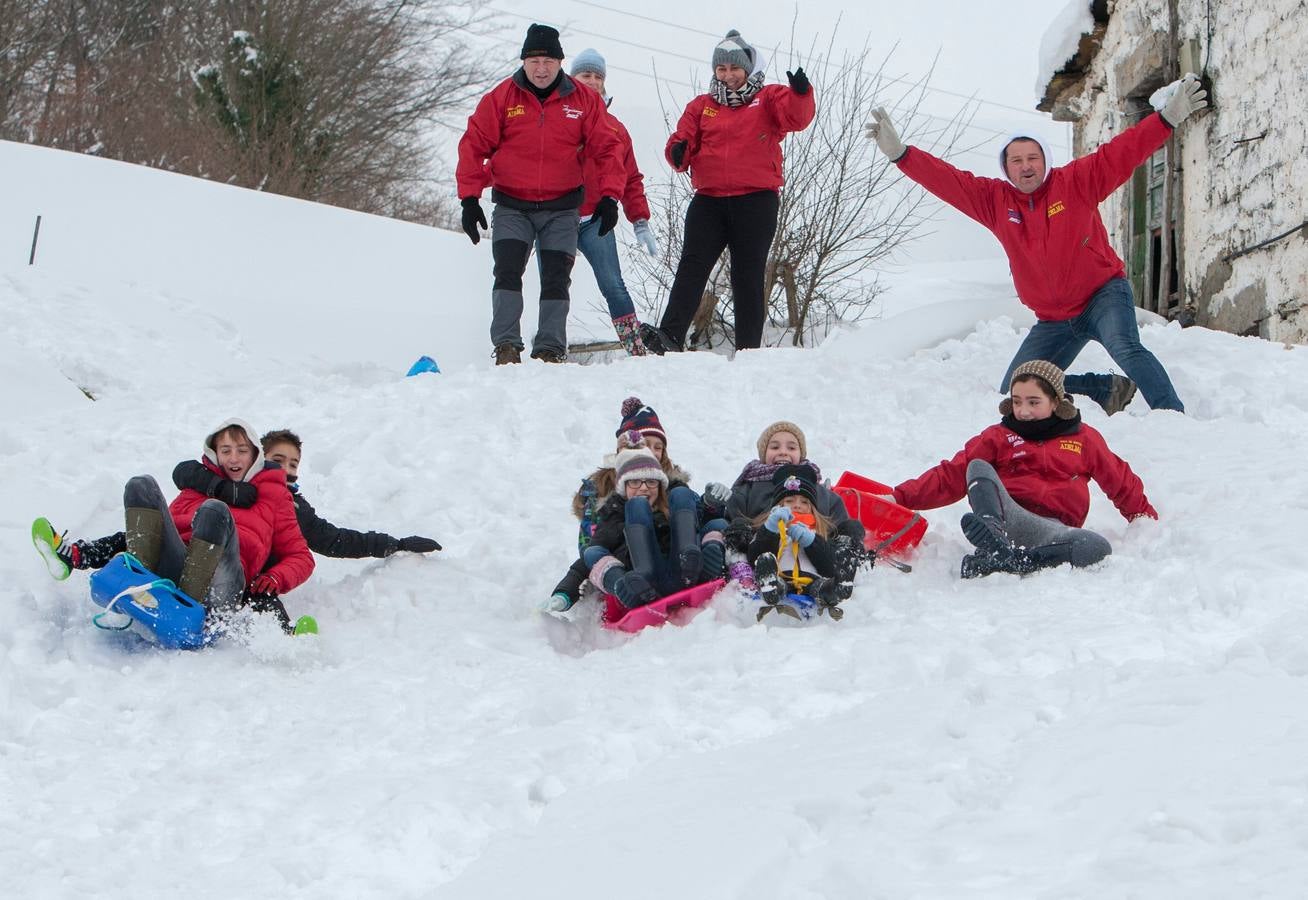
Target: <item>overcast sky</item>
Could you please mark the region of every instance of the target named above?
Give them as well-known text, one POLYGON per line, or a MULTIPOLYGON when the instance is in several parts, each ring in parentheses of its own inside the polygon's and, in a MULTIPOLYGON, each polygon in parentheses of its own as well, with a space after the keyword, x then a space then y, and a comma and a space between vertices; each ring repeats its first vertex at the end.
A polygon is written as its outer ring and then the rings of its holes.
MULTIPOLYGON (((856 50, 868 43, 866 69, 875 69, 889 53, 888 73, 920 79, 938 56, 923 107, 930 115, 949 118, 973 97, 980 101, 967 139, 976 149, 956 154, 950 161, 979 174, 998 175, 998 149, 1013 131, 1033 132, 1046 141, 1056 162, 1066 161, 1070 139, 1069 128, 1034 110, 1041 38, 1064 4, 1059 0, 895 0, 848 4, 808 2, 801 7, 782 0, 607 0, 552 0, 547 4, 507 0, 493 0, 491 7, 510 36, 523 34, 532 20, 558 26, 565 54, 571 56, 590 46, 606 56, 614 112, 631 130, 640 164, 647 173, 660 165, 666 130, 658 96, 677 113, 693 95, 704 90, 712 47, 732 27, 774 59, 773 71, 781 76, 798 61, 813 68, 806 49, 815 43, 824 48, 834 33, 838 50, 856 50), (793 44, 806 50, 795 59, 787 49, 793 44)), ((913 250, 914 259, 973 258, 1001 253, 990 234, 949 210, 932 223, 938 234, 913 250)))

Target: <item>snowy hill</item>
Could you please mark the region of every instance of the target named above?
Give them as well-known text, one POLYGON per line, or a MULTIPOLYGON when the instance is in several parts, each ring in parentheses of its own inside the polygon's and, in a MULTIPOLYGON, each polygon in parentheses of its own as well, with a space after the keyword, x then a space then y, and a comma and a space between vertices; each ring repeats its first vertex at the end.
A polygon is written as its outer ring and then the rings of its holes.
MULTIPOLYGON (((1162 520, 1127 524, 1096 489, 1088 524, 1113 542, 1115 554, 1095 570, 959 581, 961 507, 936 511, 913 572, 865 571, 843 621, 799 629, 751 626, 728 597, 688 626, 621 639, 597 629, 590 606, 555 620, 534 612, 576 551, 570 492, 611 446, 623 397, 637 393, 660 412, 672 457, 702 483, 735 477, 767 422, 794 418, 828 477, 847 469, 892 482, 921 473, 997 417, 995 384, 1029 320, 1009 291, 1003 261, 895 274, 884 318, 837 334, 819 349, 490 369, 484 356, 490 258, 448 235, 101 162, 0 144, 4 188, 26 198, 4 209, 5 248, 34 210, 62 223, 34 268, 7 251, 0 272, 4 388, 0 586, 0 872, 12 897, 740 898, 1291 897, 1302 895, 1308 779, 1308 629, 1302 543, 1308 528, 1306 350, 1154 323, 1144 337, 1169 368, 1190 415, 1149 412, 1142 402, 1109 420, 1091 403, 1082 413, 1139 472, 1162 520), (321 560, 313 580, 286 598, 293 615, 313 613, 323 634, 291 640, 267 631, 196 653, 166 653, 91 627, 85 575, 52 582, 27 542, 35 515, 89 538, 121 528, 121 483, 141 471, 166 479, 217 421, 234 413, 263 429, 292 426, 307 439, 301 485, 321 513, 339 524, 438 537, 444 553, 366 561, 321 560), (418 352, 436 354, 444 374, 400 378, 418 352)), ((1085 369, 1109 365, 1099 351, 1082 355, 1085 369)))

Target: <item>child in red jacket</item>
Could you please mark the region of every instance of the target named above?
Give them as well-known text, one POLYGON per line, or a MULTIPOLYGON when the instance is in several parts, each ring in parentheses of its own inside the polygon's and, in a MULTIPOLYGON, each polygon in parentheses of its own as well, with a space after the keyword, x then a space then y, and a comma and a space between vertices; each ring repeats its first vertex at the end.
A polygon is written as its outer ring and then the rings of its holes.
POLYGON ((1089 509, 1088 479, 1094 479, 1128 521, 1141 516, 1157 518, 1139 479, 1124 460, 1110 452, 1101 434, 1085 424, 1064 391, 1064 372, 1049 361, 1035 360, 1016 367, 1011 380, 1010 397, 999 404, 1003 420, 970 439, 959 453, 918 477, 894 487, 894 501, 913 509, 931 509, 954 503, 966 494, 973 510, 960 520, 965 535, 978 550, 962 560, 961 577, 970 578, 1001 572, 1023 574, 1069 562, 1077 568, 1097 563, 1112 552, 1107 539, 1082 527, 1089 509))
POLYGON ((187 487, 168 505, 155 479, 145 474, 128 480, 124 493, 126 530, 94 541, 59 541, 54 553, 70 569, 102 568, 118 553, 128 551, 155 574, 174 581, 182 592, 202 603, 210 613, 227 611, 247 602, 257 612, 273 612, 288 632, 292 625, 279 595, 302 584, 314 570, 314 559, 299 529, 284 473, 279 466, 267 466, 254 436, 258 433, 240 419, 228 419, 204 439, 203 464, 215 476, 252 487, 257 494, 253 504, 242 508, 187 487))

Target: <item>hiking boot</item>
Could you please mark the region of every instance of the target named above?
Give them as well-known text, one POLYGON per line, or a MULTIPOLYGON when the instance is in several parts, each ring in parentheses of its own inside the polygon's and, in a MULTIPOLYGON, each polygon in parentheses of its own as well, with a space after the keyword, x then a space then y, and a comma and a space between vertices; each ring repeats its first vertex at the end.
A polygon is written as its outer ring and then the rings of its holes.
POLYGON ((511 343, 503 343, 496 346, 494 350, 495 364, 496 366, 521 363, 520 349, 515 345, 511 343))
POLYGON ((668 352, 682 352, 683 347, 663 330, 648 323, 640 323, 639 334, 648 352, 661 356, 668 352))
POLYGON ((548 349, 538 348, 533 350, 530 356, 543 362, 553 364, 561 364, 566 362, 566 354, 559 351, 548 349))
POLYGON ((1108 396, 1104 401, 1097 401, 1107 415, 1111 416, 1127 408, 1137 392, 1137 386, 1132 380, 1122 375, 1111 374, 1111 385, 1108 396))
POLYGON ((960 567, 960 578, 965 579, 972 579, 987 576, 996 572, 1004 571, 993 555, 980 552, 963 556, 960 567))

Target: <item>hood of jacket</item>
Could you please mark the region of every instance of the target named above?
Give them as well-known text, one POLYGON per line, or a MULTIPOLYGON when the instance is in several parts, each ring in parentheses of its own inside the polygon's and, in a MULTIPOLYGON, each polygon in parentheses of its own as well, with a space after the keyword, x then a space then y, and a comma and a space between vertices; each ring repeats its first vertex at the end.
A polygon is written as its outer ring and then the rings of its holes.
POLYGON ((210 430, 205 438, 202 453, 202 457, 214 465, 221 472, 222 468, 219 462, 214 444, 216 435, 233 426, 241 428, 254 449, 254 455, 251 465, 244 475, 242 481, 249 482, 268 465, 263 454, 257 431, 244 420, 237 418, 228 418, 216 427, 210 430))

